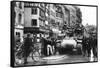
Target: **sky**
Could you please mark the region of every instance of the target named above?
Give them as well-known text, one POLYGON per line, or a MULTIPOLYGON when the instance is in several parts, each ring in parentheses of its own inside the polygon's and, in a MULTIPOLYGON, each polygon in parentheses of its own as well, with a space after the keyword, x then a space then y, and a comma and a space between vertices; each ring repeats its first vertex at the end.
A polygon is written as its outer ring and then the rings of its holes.
POLYGON ((85 25, 88 23, 88 25, 97 25, 96 20, 96 16, 97 18, 96 13, 96 7, 83 6, 77 6, 81 8, 80 9, 82 13, 82 24, 85 25))

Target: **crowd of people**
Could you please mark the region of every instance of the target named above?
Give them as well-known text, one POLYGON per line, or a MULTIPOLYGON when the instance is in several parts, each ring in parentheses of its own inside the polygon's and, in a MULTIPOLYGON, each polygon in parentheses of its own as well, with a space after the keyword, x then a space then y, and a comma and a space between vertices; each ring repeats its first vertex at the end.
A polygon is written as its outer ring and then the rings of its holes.
POLYGON ((42 37, 42 41, 43 49, 43 53, 46 57, 47 56, 55 54, 56 50, 56 39, 49 37, 42 37))
MULTIPOLYGON (((40 42, 42 46, 40 50, 40 52, 43 56, 47 56, 54 55, 56 51, 56 39, 51 37, 41 37, 40 41, 41 40, 40 42)), ((28 32, 27 37, 23 38, 25 40, 22 42, 23 44, 23 54, 24 60, 24 64, 27 64, 27 58, 30 54, 32 51, 32 47, 34 50, 34 45, 37 43, 34 42, 34 38, 32 38, 30 32, 29 34, 28 32)), ((18 36, 16 39, 16 43, 22 43, 20 42, 20 38, 18 36)), ((17 46, 16 44, 15 48, 17 46)), ((20 45, 19 44, 19 46, 20 46, 20 45)))
MULTIPOLYGON (((57 39, 53 38, 55 37, 51 37, 47 36, 49 37, 41 37, 41 43, 42 47, 41 50, 41 54, 44 56, 48 56, 56 54, 57 51, 59 51, 59 47, 57 47, 58 43, 57 45, 57 39)), ((87 55, 89 58, 91 54, 91 49, 93 52, 93 56, 97 58, 97 38, 89 37, 90 38, 83 37, 82 42, 82 48, 83 56, 85 56, 87 55)), ((30 54, 32 50, 32 46, 34 49, 34 43, 33 38, 30 38, 30 34, 27 34, 27 37, 25 38, 24 39, 23 45, 24 43, 23 49, 24 63, 25 65, 27 62, 27 58, 30 54)), ((20 42, 20 39, 19 38, 15 38, 19 40, 16 40, 16 43, 20 42)))
POLYGON ((90 57, 91 55, 91 50, 93 53, 93 57, 96 58, 97 58, 97 49, 98 51, 97 46, 97 38, 91 37, 87 37, 89 38, 84 37, 82 41, 83 46, 82 44, 83 53, 83 57, 84 56, 90 57))

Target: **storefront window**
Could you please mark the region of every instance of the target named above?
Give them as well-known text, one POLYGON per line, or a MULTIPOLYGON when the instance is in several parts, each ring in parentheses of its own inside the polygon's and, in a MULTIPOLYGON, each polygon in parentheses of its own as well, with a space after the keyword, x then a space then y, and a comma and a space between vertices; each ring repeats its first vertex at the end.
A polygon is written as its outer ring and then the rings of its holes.
POLYGON ((37 42, 40 42, 40 39, 37 39, 37 42))
POLYGON ((20 32, 16 32, 16 35, 20 37, 20 32))
POLYGON ((16 42, 20 42, 20 32, 16 32, 16 39, 15 37, 16 42))

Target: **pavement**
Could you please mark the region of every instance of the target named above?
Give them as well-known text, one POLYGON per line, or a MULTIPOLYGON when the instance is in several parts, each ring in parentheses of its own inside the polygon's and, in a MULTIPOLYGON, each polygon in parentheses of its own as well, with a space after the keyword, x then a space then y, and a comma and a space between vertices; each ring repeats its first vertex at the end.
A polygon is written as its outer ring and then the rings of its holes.
POLYGON ((67 59, 67 56, 65 55, 55 55, 51 56, 42 58, 44 60, 57 60, 62 59, 66 57, 67 59))
MULTIPOLYGON (((63 59, 69 57, 65 55, 52 55, 54 56, 49 56, 41 58, 38 58, 37 62, 47 62, 52 61, 50 62, 55 61, 59 61, 63 59)), ((27 59, 29 63, 34 63, 34 59, 33 61, 31 57, 27 57, 29 58, 27 59)))
POLYGON ((55 56, 44 57, 39 60, 40 61, 34 62, 33 60, 29 60, 28 58, 29 62, 27 65, 40 65, 51 64, 55 64, 66 63, 70 63, 83 62, 89 62, 91 60, 87 57, 84 57, 80 55, 53 55, 55 56), (30 61, 31 61, 31 62, 30 63, 30 61))
MULTIPOLYGON (((27 58, 28 62, 29 63, 25 65, 39 65, 52 64, 57 64, 66 63, 70 63, 83 62, 88 62, 93 61, 93 58, 84 57, 81 55, 71 55, 66 54, 62 55, 55 55, 41 58, 38 59, 38 61, 31 60, 33 59, 30 57, 27 58), (91 61, 91 59, 92 59, 92 60, 91 61)), ((23 65, 23 64, 22 63, 22 65, 23 65)))

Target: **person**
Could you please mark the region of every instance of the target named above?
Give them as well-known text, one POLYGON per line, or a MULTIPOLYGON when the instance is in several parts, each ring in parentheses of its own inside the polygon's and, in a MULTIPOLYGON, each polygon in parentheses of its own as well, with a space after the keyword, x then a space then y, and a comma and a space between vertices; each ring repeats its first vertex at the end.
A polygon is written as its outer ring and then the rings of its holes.
POLYGON ((93 53, 93 55, 94 61, 98 61, 94 59, 98 58, 97 57, 97 39, 94 37, 90 38, 92 39, 90 43, 91 43, 91 49, 93 53))
POLYGON ((30 34, 27 34, 27 36, 24 43, 24 64, 27 64, 27 58, 29 55, 31 51, 32 41, 31 37, 30 39, 30 34))
POLYGON ((20 42, 21 38, 20 40, 20 35, 16 35, 15 38, 16 43, 19 42, 20 42))
POLYGON ((52 41, 51 44, 53 52, 53 54, 55 54, 57 49, 56 44, 56 39, 55 38, 51 38, 52 41))
POLYGON ((87 43, 87 38, 85 37, 83 37, 82 42, 82 44, 83 56, 86 56, 87 49, 88 41, 87 43))
POLYGON ((52 43, 50 36, 49 38, 48 36, 46 42, 47 40, 47 45, 46 43, 47 47, 47 56, 51 55, 49 54, 53 55, 53 50, 51 45, 52 43))
POLYGON ((86 56, 91 57, 91 42, 92 40, 90 36, 89 38, 87 38, 86 42, 87 40, 86 44, 87 42, 87 51, 88 55, 86 56))
POLYGON ((41 40, 43 48, 42 49, 42 54, 45 56, 47 56, 47 51, 46 50, 47 46, 47 42, 45 37, 42 37, 41 40))

